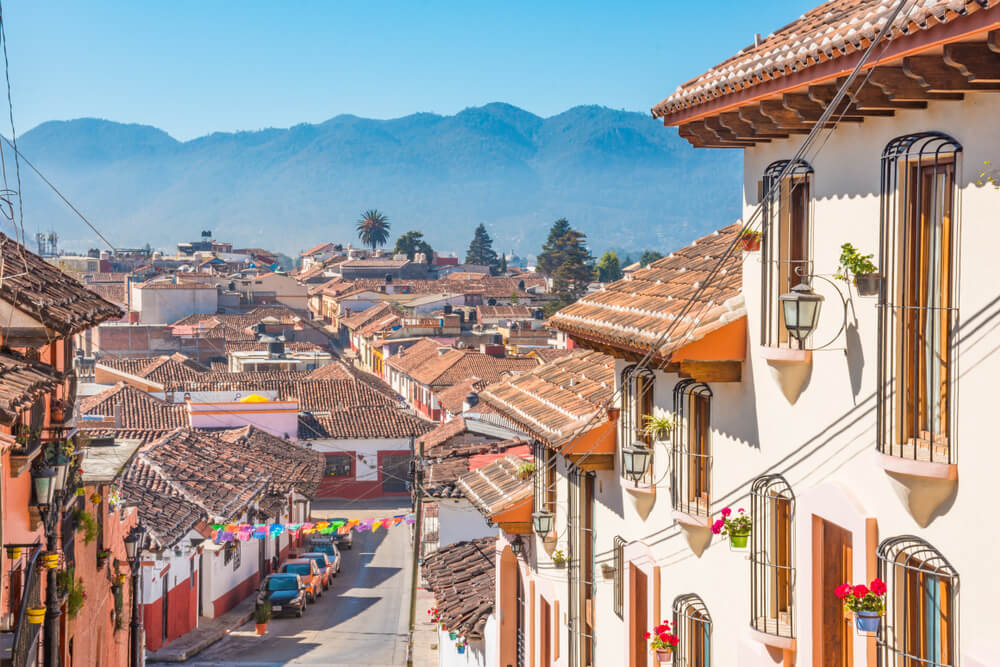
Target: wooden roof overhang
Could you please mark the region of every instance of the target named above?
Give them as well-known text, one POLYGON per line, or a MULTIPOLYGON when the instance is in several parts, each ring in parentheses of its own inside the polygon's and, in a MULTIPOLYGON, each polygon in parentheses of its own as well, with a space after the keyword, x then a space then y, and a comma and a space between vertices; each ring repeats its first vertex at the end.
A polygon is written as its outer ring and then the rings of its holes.
MULTIPOLYGON (((899 109, 925 109, 929 101, 960 100, 969 92, 1000 91, 1000 4, 957 20, 895 39, 882 51, 876 51, 877 60, 864 66, 850 93, 835 111, 834 119, 844 122, 863 122, 864 118, 893 116, 899 109), (867 75, 867 84, 857 88, 867 75)), ((862 56, 863 49, 848 55, 826 60, 811 67, 761 79, 759 83, 717 94, 714 98, 662 114, 664 125, 678 127, 678 133, 696 147, 723 148, 746 147, 809 132, 862 56)))
MULTIPOLYGON (((744 315, 679 348, 664 353, 654 353, 649 362, 652 367, 679 374, 682 378, 689 378, 704 382, 740 382, 742 365, 746 358, 747 340, 747 319, 744 315)), ((577 344, 636 364, 644 359, 650 348, 633 338, 609 335, 603 336, 587 331, 576 330, 564 325, 560 325, 577 344)))
POLYGON ((532 522, 533 498, 532 494, 498 510, 486 518, 497 525, 508 534, 531 534, 533 530, 532 522))
POLYGON ((581 433, 559 449, 567 461, 586 471, 614 470, 617 450, 617 421, 605 421, 581 433))

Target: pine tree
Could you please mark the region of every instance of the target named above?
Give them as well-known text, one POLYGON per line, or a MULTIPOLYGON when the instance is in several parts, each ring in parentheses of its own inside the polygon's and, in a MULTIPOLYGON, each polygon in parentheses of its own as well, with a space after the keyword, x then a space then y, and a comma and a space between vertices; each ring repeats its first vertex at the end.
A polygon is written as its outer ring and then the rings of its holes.
POLYGON ((406 254, 410 260, 414 260, 416 253, 424 253, 427 263, 430 264, 433 259, 433 249, 424 239, 422 232, 416 231, 408 231, 397 239, 394 250, 394 254, 406 254))
POLYGON ((645 267, 663 257, 662 253, 654 250, 645 250, 642 254, 639 260, 640 266, 645 267))
POLYGON ((566 232, 562 236, 551 239, 539 257, 540 267, 543 254, 549 270, 548 276, 552 279, 551 291, 557 299, 548 305, 546 310, 551 313, 577 300, 586 292, 588 284, 594 279, 593 257, 585 246, 586 235, 571 228, 566 220, 559 220, 553 226, 553 232, 565 228, 566 232))
POLYGON ((598 263, 597 268, 599 281, 605 283, 617 281, 622 278, 622 268, 617 254, 613 250, 608 250, 603 254, 598 263))
POLYGON ((505 253, 501 253, 500 255, 498 268, 497 273, 501 275, 505 274, 507 271, 507 261, 505 253))
POLYGON ((473 240, 470 242, 465 261, 466 264, 482 265, 489 267, 492 273, 498 273, 500 260, 497 254, 493 249, 493 242, 486 229, 484 224, 481 223, 476 227, 473 240))
POLYGON ((546 241, 542 248, 542 252, 537 256, 537 267, 539 272, 548 277, 552 276, 562 263, 561 247, 560 243, 571 229, 567 219, 561 218, 553 223, 546 241))

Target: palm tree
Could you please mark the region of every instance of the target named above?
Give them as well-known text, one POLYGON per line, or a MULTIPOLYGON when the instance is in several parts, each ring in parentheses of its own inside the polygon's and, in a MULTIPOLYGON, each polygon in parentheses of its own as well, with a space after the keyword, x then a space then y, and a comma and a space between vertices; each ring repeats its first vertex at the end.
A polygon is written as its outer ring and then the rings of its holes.
POLYGON ((363 212, 356 226, 359 238, 364 246, 370 246, 374 252, 378 246, 382 246, 387 243, 389 236, 389 231, 391 227, 386 216, 381 212, 376 209, 370 209, 363 212))

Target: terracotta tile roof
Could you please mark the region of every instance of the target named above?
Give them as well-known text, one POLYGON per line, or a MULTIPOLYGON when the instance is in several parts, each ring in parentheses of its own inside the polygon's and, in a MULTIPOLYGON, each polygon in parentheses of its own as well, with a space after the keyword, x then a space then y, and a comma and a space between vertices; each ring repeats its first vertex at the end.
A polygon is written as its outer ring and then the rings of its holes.
POLYGON ((523 372, 537 367, 537 360, 525 357, 495 357, 472 350, 461 350, 442 345, 431 339, 424 339, 389 358, 387 363, 427 387, 447 387, 474 377, 487 382, 497 381, 507 373, 515 372, 523 372))
POLYGON ((519 453, 530 454, 530 445, 526 440, 518 439, 507 440, 469 430, 464 419, 456 418, 418 438, 418 443, 424 441, 425 457, 433 461, 429 467, 424 487, 429 496, 436 497, 460 497, 465 494, 457 485, 459 479, 470 471, 490 463, 514 448, 519 453))
POLYGON ((102 298, 114 304, 123 305, 127 302, 126 286, 122 283, 89 283, 86 288, 102 298))
MULTIPOLYGON (((100 415, 111 418, 115 416, 115 406, 119 406, 119 428, 138 429, 168 429, 187 426, 189 422, 185 404, 166 403, 122 381, 102 392, 85 398, 78 402, 81 415, 100 415)), ((87 428, 87 421, 81 421, 78 425, 82 428, 87 428)), ((93 425, 98 428, 106 427, 102 423, 93 425)))
POLYGON ((158 289, 181 290, 191 289, 196 290, 213 290, 217 289, 215 285, 191 281, 179 280, 175 282, 171 279, 165 279, 158 277, 135 286, 139 289, 158 289))
MULTIPOLYGON (((896 4, 895 0, 830 0, 807 12, 795 20, 767 36, 756 45, 749 45, 727 60, 680 86, 669 96, 651 109, 654 117, 663 117, 730 94, 744 91, 760 84, 804 71, 823 63, 845 57, 866 49, 882 28, 896 4)), ((886 37, 890 41, 961 19, 965 15, 999 4, 996 0, 918 0, 907 16, 907 8, 901 12, 886 37)))
POLYGON ((93 272, 81 274, 81 277, 88 286, 98 283, 124 283, 133 274, 124 272, 93 272))
POLYGON ((303 319, 303 315, 293 309, 283 306, 261 306, 244 313, 205 313, 189 315, 173 323, 172 326, 197 325, 202 321, 209 325, 215 322, 239 330, 251 328, 266 318, 271 317, 277 319, 282 324, 292 325, 303 319))
POLYGON ((433 593, 445 627, 469 638, 482 639, 487 620, 494 613, 495 597, 495 582, 496 536, 460 542, 443 547, 425 559, 421 571, 433 593))
POLYGON ((149 443, 159 439, 169 433, 172 429, 117 428, 97 428, 93 429, 86 429, 86 436, 92 440, 100 438, 108 438, 116 440, 135 440, 143 444, 149 443))
POLYGON ((480 280, 490 275, 488 272, 455 271, 445 274, 444 279, 449 280, 480 280))
POLYGON ((247 426, 242 428, 229 430, 220 433, 218 437, 224 442, 241 447, 240 457, 252 459, 258 468, 272 472, 268 487, 268 494, 272 496, 283 496, 292 490, 310 498, 314 496, 323 478, 325 470, 325 458, 322 453, 287 441, 252 426, 247 426))
POLYGON ((331 242, 325 242, 311 248, 300 253, 301 257, 309 256, 333 251, 335 245, 331 242))
POLYGON ((734 224, 695 241, 623 279, 610 284, 600 291, 589 294, 558 312, 551 319, 552 325, 576 338, 589 340, 643 354, 657 341, 663 332, 673 327, 671 334, 656 350, 657 357, 665 359, 675 350, 747 314, 742 293, 742 252, 731 252, 709 285, 700 290, 708 274, 738 237, 741 224, 734 224), (692 297, 698 301, 688 312, 682 323, 673 323, 692 297))
POLYGON ((31 361, 14 351, 0 354, 0 422, 7 424, 12 423, 20 411, 31 406, 35 401, 57 387, 64 380, 53 368, 41 363, 31 361))
POLYGON ((102 298, 73 278, 36 255, 5 235, 0 234, 0 256, 3 268, 3 278, 0 282, 0 298, 59 334, 67 335, 79 332, 108 320, 121 318, 125 314, 119 307, 102 298))
POLYGON ((461 414, 463 405, 466 398, 470 393, 476 393, 486 385, 486 382, 477 377, 470 377, 451 386, 435 392, 437 398, 439 403, 446 411, 454 415, 461 414))
POLYGON ((359 312, 353 313, 348 316, 341 319, 341 324, 348 329, 355 330, 388 315, 393 315, 398 313, 393 305, 388 303, 379 303, 359 312))
POLYGON ((536 349, 529 353, 529 356, 533 356, 539 359, 540 362, 544 364, 569 355, 573 353, 573 350, 557 348, 539 348, 541 349, 536 349))
POLYGON ((170 355, 162 355, 158 357, 139 359, 119 359, 103 358, 96 364, 160 384, 179 382, 198 381, 202 379, 210 372, 209 368, 180 353, 175 353, 170 355))
POLYGON ((340 264, 344 268, 399 268, 410 262, 409 258, 398 260, 390 258, 366 258, 364 259, 356 259, 347 261, 340 264))
POLYGON ((482 322, 486 319, 506 319, 529 320, 534 318, 534 309, 526 305, 485 306, 481 305, 476 307, 477 313, 477 321, 482 322))
POLYGON ((386 364, 404 373, 409 374, 417 369, 426 361, 439 354, 439 349, 449 347, 429 338, 424 338, 410 346, 401 350, 387 359, 386 364))
POLYGON ((402 320, 401 316, 396 313, 388 313, 373 320, 361 327, 357 331, 358 335, 366 338, 371 337, 386 331, 401 324, 402 320))
POLYGON ((321 367, 309 373, 307 379, 351 379, 354 375, 341 361, 337 360, 332 363, 321 367))
POLYGON ((113 357, 102 357, 96 361, 96 365, 102 366, 106 368, 141 377, 140 375, 141 371, 160 357, 117 358, 113 357))
MULTIPOLYGON (((261 352, 269 350, 268 343, 257 341, 237 341, 233 342, 226 342, 225 347, 225 352, 261 352)), ((285 350, 289 352, 316 352, 327 351, 326 349, 314 343, 306 341, 288 341, 284 343, 285 350)))
POLYGON ((504 510, 512 508, 533 496, 533 483, 531 479, 521 479, 517 472, 524 459, 514 455, 507 455, 464 476, 458 481, 458 485, 470 502, 486 516, 490 517, 504 510))
POLYGON ((614 357, 585 349, 543 365, 531 372, 490 385, 479 392, 480 401, 489 404, 514 423, 553 446, 574 435, 578 429, 586 425, 612 398, 614 389, 614 357))
POLYGON ((408 410, 398 406, 382 405, 384 406, 359 406, 314 413, 300 416, 299 425, 299 438, 304 440, 327 439, 336 439, 407 438, 413 436, 419 436, 434 428, 435 424, 416 416, 408 410))

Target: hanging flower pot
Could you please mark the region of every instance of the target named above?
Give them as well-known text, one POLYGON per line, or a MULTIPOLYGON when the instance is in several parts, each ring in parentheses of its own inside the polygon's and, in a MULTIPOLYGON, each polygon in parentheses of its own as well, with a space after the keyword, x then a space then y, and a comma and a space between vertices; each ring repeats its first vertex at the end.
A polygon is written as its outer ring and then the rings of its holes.
POLYGON ((458 640, 456 647, 458 654, 464 654, 466 650, 466 641, 464 637, 458 640))
POLYGON ((711 529, 713 533, 728 536, 731 548, 738 549, 745 549, 752 529, 752 517, 741 508, 737 509, 737 514, 731 518, 732 510, 727 507, 720 510, 721 518, 714 522, 711 529))
POLYGON ((27 616, 29 624, 37 625, 43 622, 45 615, 45 607, 29 607, 27 610, 27 616))
POLYGON ((99 505, 102 501, 102 497, 100 493, 95 492, 91 495, 89 499, 91 503, 95 505, 99 505))
POLYGON ((465 645, 460 645, 458 646, 457 647, 457 652, 460 654, 464 654, 466 649, 465 645))
POLYGON ((760 251, 762 235, 760 231, 745 230, 740 237, 740 241, 744 250, 748 252, 760 251))
POLYGON ((866 633, 879 633, 882 615, 885 609, 885 595, 887 591, 886 585, 880 578, 874 578, 868 586, 861 584, 852 586, 851 584, 842 584, 835 589, 834 593, 844 604, 845 609, 854 613, 856 627, 858 631, 866 633))
POLYGON ((7 547, 7 554, 10 559, 15 560, 21 557, 22 551, 22 547, 7 547))
POLYGON ((452 640, 456 640, 458 636, 457 632, 455 631, 449 631, 449 639, 452 640))
POLYGON ((650 640, 650 649, 655 653, 657 660, 660 664, 671 664, 673 652, 679 642, 679 638, 671 632, 671 624, 669 620, 665 620, 644 635, 645 639, 650 640))
POLYGON ((42 556, 43 564, 46 568, 50 569, 54 569, 58 566, 59 558, 59 554, 56 552, 52 552, 50 553, 44 553, 42 556))
POLYGON ((565 554, 561 549, 557 549, 552 553, 551 557, 556 568, 563 568, 566 566, 568 559, 565 554))
POLYGON ((672 659, 673 651, 669 649, 665 649, 661 650, 655 650, 657 662, 661 664, 672 664, 672 659))
POLYGON ((855 274, 853 281, 855 286, 860 296, 878 296, 882 279, 881 274, 875 273, 867 273, 865 274, 855 274))

